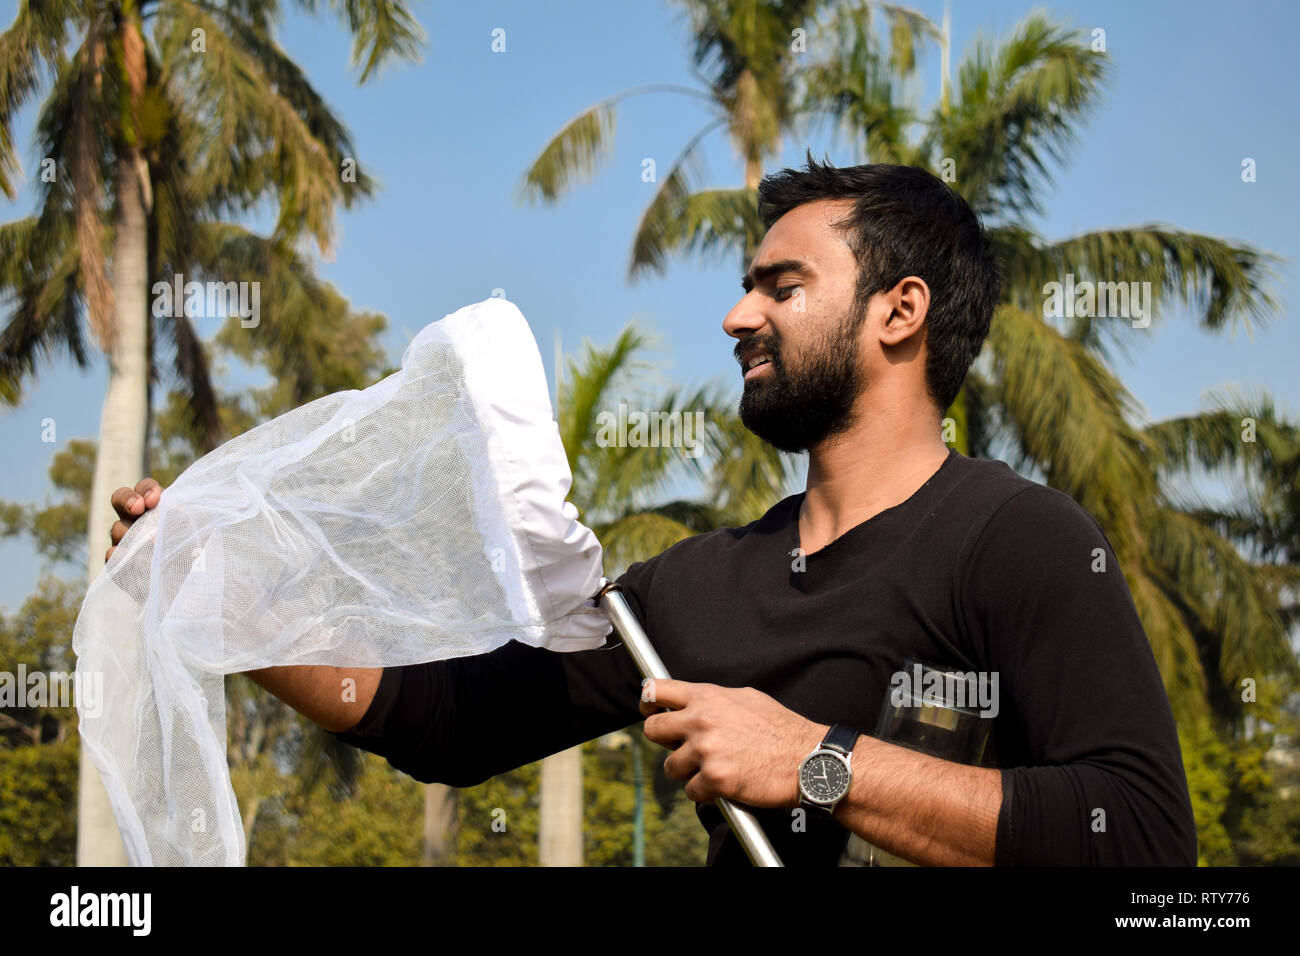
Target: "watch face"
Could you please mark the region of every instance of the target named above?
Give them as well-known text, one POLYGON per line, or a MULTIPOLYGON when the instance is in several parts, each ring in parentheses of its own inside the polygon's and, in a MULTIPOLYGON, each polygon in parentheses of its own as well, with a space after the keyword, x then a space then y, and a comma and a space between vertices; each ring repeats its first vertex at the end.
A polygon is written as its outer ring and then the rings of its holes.
POLYGON ((800 785, 805 797, 814 803, 832 803, 843 797, 849 787, 850 778, 848 769, 842 759, 832 754, 814 754, 802 766, 800 772, 800 785))

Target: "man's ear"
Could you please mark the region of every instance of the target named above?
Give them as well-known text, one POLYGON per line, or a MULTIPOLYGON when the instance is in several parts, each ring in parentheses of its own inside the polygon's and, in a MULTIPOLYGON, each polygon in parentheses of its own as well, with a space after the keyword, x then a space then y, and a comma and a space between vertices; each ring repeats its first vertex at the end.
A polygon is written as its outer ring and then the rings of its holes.
POLYGON ((883 346, 890 347, 902 344, 922 330, 930 302, 930 291, 924 280, 916 276, 907 276, 882 295, 890 310, 881 327, 880 340, 883 346))

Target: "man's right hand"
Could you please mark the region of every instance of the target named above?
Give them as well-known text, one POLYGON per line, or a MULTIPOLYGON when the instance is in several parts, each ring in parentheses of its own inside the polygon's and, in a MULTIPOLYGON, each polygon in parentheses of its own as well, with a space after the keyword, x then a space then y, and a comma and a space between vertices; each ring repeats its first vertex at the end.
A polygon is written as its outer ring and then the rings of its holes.
POLYGON ((158 504, 163 490, 162 486, 152 478, 144 478, 133 488, 125 486, 119 488, 112 494, 112 504, 119 517, 110 530, 112 545, 105 554, 106 563, 124 536, 135 520, 158 504))

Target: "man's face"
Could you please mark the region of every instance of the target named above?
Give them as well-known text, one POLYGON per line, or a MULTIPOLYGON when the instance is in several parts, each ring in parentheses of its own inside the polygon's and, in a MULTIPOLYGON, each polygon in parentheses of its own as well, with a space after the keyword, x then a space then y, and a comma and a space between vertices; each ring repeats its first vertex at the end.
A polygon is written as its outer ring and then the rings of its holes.
POLYGON ((864 316, 854 303, 857 262, 841 233, 830 225, 851 209, 851 200, 809 202, 788 212, 769 229, 745 278, 746 294, 724 319, 724 330, 738 340, 735 350, 745 382, 738 413, 746 427, 779 450, 802 452, 847 429, 853 420, 853 406, 865 381, 859 361, 859 331, 864 316), (765 355, 769 361, 750 368, 750 363, 765 355))

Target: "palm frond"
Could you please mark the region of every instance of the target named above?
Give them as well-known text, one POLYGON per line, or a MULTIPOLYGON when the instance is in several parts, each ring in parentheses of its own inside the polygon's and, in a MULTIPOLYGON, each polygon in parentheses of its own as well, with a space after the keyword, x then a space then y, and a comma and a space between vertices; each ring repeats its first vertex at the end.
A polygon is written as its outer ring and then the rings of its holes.
POLYGON ((889 25, 889 55, 890 65, 898 75, 905 77, 914 73, 916 65, 916 48, 921 41, 937 41, 942 35, 937 26, 921 13, 910 8, 892 4, 881 4, 889 25))
POLYGON ((176 385, 185 400, 198 441, 199 450, 205 453, 217 447, 221 438, 221 426, 218 401, 211 379, 208 359, 205 347, 188 318, 182 313, 159 322, 158 328, 169 338, 174 349, 174 362, 176 385))
POLYGON ((616 401, 614 393, 623 388, 627 382, 650 370, 652 366, 641 356, 653 339, 630 322, 619 334, 611 346, 604 349, 589 342, 584 343, 582 354, 566 363, 563 379, 561 407, 558 413, 562 441, 568 453, 571 469, 577 474, 576 462, 586 443, 596 433, 598 415, 616 401))
POLYGON ((737 258, 758 246, 765 230, 757 207, 757 191, 748 188, 704 190, 681 196, 676 188, 669 189, 666 185, 644 216, 634 247, 633 260, 628 273, 634 276, 651 269, 662 272, 666 269, 665 257, 671 251, 692 253, 702 258, 737 258))
MULTIPOLYGON (((338 177, 346 160, 357 160, 357 152, 350 133, 312 86, 304 72, 275 41, 273 36, 245 14, 202 0, 195 1, 221 22, 231 39, 248 52, 260 66, 274 94, 284 100, 300 118, 309 136, 323 147, 338 177)), ((339 197, 346 209, 362 198, 373 195, 377 184, 358 163, 352 170, 354 180, 347 182, 339 197)), ((184 38, 171 34, 172 41, 184 38)))
POLYGON ((954 187, 984 216, 1012 219, 1041 211, 1040 188, 1052 183, 1052 166, 1065 160, 1079 133, 1080 121, 1098 105, 1107 67, 1104 54, 1094 53, 1079 34, 1034 13, 1020 22, 1005 43, 996 48, 986 40, 978 41, 959 66, 954 102, 948 112, 934 115, 921 152, 933 159, 941 156, 958 158, 954 187))
POLYGON ((1099 520, 1109 533, 1118 535, 1117 553, 1136 553, 1141 534, 1136 504, 1157 499, 1160 491, 1147 463, 1141 433, 1129 423, 1138 408, 1134 398, 1094 355, 1038 317, 1007 305, 996 311, 988 339, 999 385, 997 397, 1003 414, 1019 439, 1023 464, 1031 463, 1043 472, 1049 485, 1069 494, 1099 520))
MULTIPOLYGON (((1184 589, 1157 568, 1153 569, 1143 564, 1133 567, 1126 563, 1124 567, 1126 582, 1155 660, 1165 685, 1166 693, 1176 710, 1185 710, 1206 699, 1210 681, 1203 666, 1197 638, 1188 621, 1196 616, 1187 612, 1184 589)), ((1180 719, 1188 716, 1185 712, 1175 714, 1180 719)))
POLYGON ((1034 248, 1020 247, 1018 267, 1026 295, 1034 295, 1035 287, 1041 303, 1046 282, 1064 282, 1066 274, 1074 274, 1075 282, 1088 281, 1098 286, 1096 311, 1127 311, 1130 315, 1075 316, 1070 322, 1070 335, 1094 348, 1107 341, 1128 349, 1136 338, 1131 329, 1140 328, 1171 311, 1175 303, 1192 307, 1202 328, 1213 332, 1238 323, 1250 334, 1280 312, 1274 289, 1281 260, 1250 245, 1148 224, 1122 229, 1096 231, 1034 248), (1150 299, 1151 314, 1137 318, 1132 300, 1134 293, 1150 299), (1113 308, 1116 301, 1129 303, 1128 310, 1113 308))
POLYGON ((15 179, 22 174, 11 131, 11 121, 39 88, 42 71, 57 74, 68 32, 67 25, 80 17, 79 4, 74 0, 42 0, 36 3, 20 0, 15 20, 0 37, 0 188, 10 200, 17 196, 15 179))
POLYGON ((67 351, 81 368, 90 363, 79 317, 81 298, 77 283, 80 261, 71 217, 65 214, 28 218, 0 225, 0 297, 13 307, 8 322, 0 334, 0 401, 16 405, 22 398, 24 381, 34 373, 39 358, 52 358, 61 348, 67 351))
POLYGON ((1193 517, 1174 509, 1162 509, 1148 524, 1151 558, 1166 574, 1169 582, 1188 603, 1198 607, 1204 632, 1218 645, 1206 648, 1207 662, 1229 688, 1236 686, 1242 677, 1300 673, 1277 610, 1277 595, 1264 575, 1227 541, 1193 517))
POLYGON ((628 270, 629 280, 650 272, 665 273, 669 253, 689 250, 713 254, 742 251, 762 238, 763 228, 758 215, 756 192, 747 188, 692 191, 697 148, 700 140, 719 124, 713 123, 698 132, 674 164, 642 216, 635 235, 628 270))
POLYGON ((714 503, 722 516, 721 524, 740 526, 757 519, 778 501, 792 493, 795 459, 760 439, 743 425, 733 403, 716 401, 706 410, 709 471, 708 499, 714 503))
POLYGON ((540 201, 554 204, 574 182, 590 180, 601 162, 610 156, 616 124, 616 112, 611 101, 605 101, 584 111, 568 123, 545 147, 525 174, 517 195, 517 202, 540 201))
MULTIPOLYGON (((353 37, 351 60, 352 66, 365 63, 358 81, 364 84, 387 63, 397 57, 417 64, 421 62, 420 47, 427 41, 427 35, 406 3, 401 0, 331 0, 330 4, 353 37)), ((314 9, 314 3, 303 4, 309 9, 314 9)))
POLYGON ((202 280, 259 282, 261 299, 276 304, 273 313, 261 316, 256 328, 244 328, 239 316, 230 316, 216 338, 217 346, 247 361, 259 360, 276 382, 267 409, 271 415, 281 413, 329 392, 367 386, 384 359, 367 344, 385 323, 382 316, 352 313, 343 297, 315 275, 298 254, 277 241, 229 223, 203 223, 199 230, 200 241, 192 258, 195 279, 202 280))
MULTIPOLYGON (((177 0, 158 13, 155 29, 166 61, 176 64, 175 83, 188 92, 183 108, 211 118, 208 138, 194 164, 195 189, 224 212, 245 212, 270 190, 275 192, 280 203, 275 235, 284 243, 304 232, 312 236, 327 257, 331 254, 334 204, 347 198, 339 165, 346 142, 326 144, 317 139, 300 109, 306 96, 298 88, 296 101, 278 89, 275 81, 293 79, 282 58, 270 57, 264 65, 256 51, 274 51, 269 42, 251 50, 237 42, 226 42, 232 35, 225 19, 200 0, 177 0), (176 56, 174 51, 188 47, 191 29, 203 28, 210 39, 204 57, 176 56)), ((320 129, 321 117, 312 117, 320 129)))
POLYGON ((628 508, 642 508, 662 500, 685 482, 697 487, 704 480, 709 462, 707 437, 708 421, 706 410, 714 399, 707 388, 689 392, 675 387, 654 395, 644 387, 618 395, 619 407, 611 405, 602 410, 596 434, 587 437, 588 451, 580 466, 592 476, 586 495, 597 517, 602 518, 628 508), (617 429, 626 404, 627 444, 617 429))
POLYGON ((912 151, 906 140, 906 132, 915 117, 901 95, 900 83, 914 72, 918 45, 939 39, 940 33, 933 23, 916 11, 890 4, 854 3, 831 5, 818 24, 814 41, 818 49, 830 50, 800 71, 801 98, 798 113, 829 118, 836 122, 836 131, 848 130, 851 143, 862 143, 865 155, 873 162, 908 163, 912 151), (888 49, 876 24, 876 10, 883 12, 888 26, 888 49))

